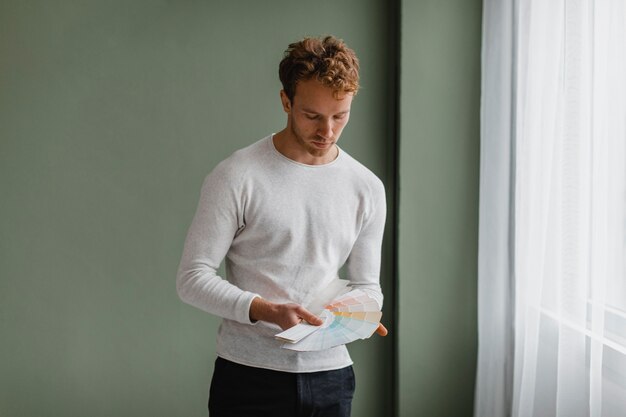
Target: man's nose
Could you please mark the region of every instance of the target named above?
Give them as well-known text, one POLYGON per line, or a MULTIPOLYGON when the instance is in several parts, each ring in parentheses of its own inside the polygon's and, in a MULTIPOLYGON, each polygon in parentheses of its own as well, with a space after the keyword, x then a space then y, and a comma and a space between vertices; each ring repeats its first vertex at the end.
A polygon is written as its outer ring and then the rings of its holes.
POLYGON ((323 137, 323 138, 328 139, 332 138, 333 131, 332 126, 332 121, 330 120, 323 120, 320 125, 318 129, 318 134, 323 137))

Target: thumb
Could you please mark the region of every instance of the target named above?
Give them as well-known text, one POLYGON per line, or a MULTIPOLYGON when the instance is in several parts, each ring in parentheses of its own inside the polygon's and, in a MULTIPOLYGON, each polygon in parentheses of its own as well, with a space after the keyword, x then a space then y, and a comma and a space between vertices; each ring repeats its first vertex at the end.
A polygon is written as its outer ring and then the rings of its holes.
POLYGON ((318 326, 322 324, 323 324, 324 320, 317 316, 313 314, 303 307, 299 307, 298 312, 298 314, 302 319, 310 324, 318 326))

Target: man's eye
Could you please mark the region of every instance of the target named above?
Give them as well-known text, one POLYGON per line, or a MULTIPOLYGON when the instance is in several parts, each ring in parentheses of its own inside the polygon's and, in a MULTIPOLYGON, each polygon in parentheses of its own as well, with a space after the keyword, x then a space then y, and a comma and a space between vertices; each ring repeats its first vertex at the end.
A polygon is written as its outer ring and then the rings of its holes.
POLYGON ((306 117, 310 120, 317 120, 318 118, 318 116, 316 115, 306 115, 306 117))
POLYGON ((338 120, 344 119, 346 115, 344 114, 340 114, 342 115, 337 115, 333 117, 338 120))

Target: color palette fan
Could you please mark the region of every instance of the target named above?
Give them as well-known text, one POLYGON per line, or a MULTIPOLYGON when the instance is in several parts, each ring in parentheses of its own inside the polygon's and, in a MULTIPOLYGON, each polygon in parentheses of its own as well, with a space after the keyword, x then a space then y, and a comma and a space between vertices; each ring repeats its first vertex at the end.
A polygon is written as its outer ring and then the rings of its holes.
POLYGON ((287 342, 281 346, 287 349, 299 351, 314 351, 326 349, 351 342, 356 340, 368 338, 377 330, 382 314, 377 302, 365 292, 357 289, 340 296, 329 303, 319 316, 325 321, 321 326, 314 326, 307 323, 301 323, 274 336, 278 339, 287 342))

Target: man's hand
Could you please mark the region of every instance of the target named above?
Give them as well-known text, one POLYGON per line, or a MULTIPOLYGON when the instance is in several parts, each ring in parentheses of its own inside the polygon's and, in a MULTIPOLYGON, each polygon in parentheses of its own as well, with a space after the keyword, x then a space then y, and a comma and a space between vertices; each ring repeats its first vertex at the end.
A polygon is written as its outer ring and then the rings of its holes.
MULTIPOLYGON (((323 324, 323 320, 310 312, 303 307, 295 303, 279 304, 273 303, 259 297, 256 297, 252 302, 250 309, 250 320, 255 321, 259 320, 277 324, 282 330, 286 330, 304 321, 314 325, 319 325, 323 324)), ((375 332, 381 336, 386 336, 389 332, 381 322, 375 332)))
POLYGON ((252 302, 250 308, 250 319, 253 321, 259 320, 277 324, 282 330, 286 330, 304 321, 314 325, 319 325, 323 324, 323 320, 310 312, 300 305, 292 303, 282 304, 278 304, 270 302, 257 296, 252 302))

